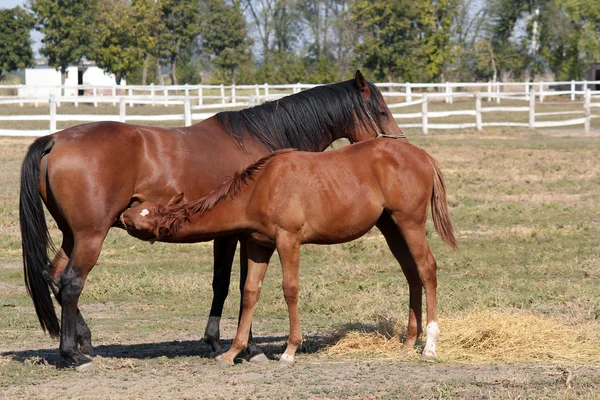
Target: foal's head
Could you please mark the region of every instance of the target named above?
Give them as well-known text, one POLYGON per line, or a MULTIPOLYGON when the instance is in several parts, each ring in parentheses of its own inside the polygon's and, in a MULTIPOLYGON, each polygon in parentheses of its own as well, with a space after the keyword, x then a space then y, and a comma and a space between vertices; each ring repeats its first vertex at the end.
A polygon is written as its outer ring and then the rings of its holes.
POLYGON ((168 237, 170 233, 169 229, 163 224, 168 216, 179 217, 177 211, 186 212, 185 210, 177 207, 181 202, 183 198, 183 193, 173 197, 167 205, 158 204, 146 201, 135 207, 130 208, 123 212, 120 218, 122 224, 130 235, 142 240, 149 241, 154 241, 162 237, 168 237))

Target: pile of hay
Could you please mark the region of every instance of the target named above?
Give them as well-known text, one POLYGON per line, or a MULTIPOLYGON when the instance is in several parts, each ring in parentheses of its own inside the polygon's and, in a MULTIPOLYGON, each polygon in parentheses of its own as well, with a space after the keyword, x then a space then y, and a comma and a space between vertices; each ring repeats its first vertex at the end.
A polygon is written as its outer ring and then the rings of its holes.
MULTIPOLYGON (((525 314, 518 314, 506 312, 497 313, 486 311, 477 311, 458 318, 440 318, 439 322, 441 333, 437 349, 439 361, 448 362, 493 363, 532 362, 550 362, 600 364, 600 333, 598 325, 568 326, 564 323, 548 318, 525 314)), ((336 343, 325 350, 327 355, 361 355, 400 360, 404 359, 409 360, 418 358, 421 349, 409 352, 403 351, 401 342, 402 332, 396 325, 396 334, 391 336, 376 330, 372 332, 348 332, 336 343)))

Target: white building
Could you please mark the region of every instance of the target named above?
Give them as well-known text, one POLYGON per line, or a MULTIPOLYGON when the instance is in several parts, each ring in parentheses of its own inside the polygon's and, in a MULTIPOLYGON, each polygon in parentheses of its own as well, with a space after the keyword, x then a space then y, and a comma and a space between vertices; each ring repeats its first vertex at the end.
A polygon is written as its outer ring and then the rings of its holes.
MULTIPOLYGON (((100 68, 94 65, 84 65, 78 66, 69 66, 67 69, 67 76, 65 82, 65 87, 64 96, 74 96, 87 94, 91 94, 91 89, 77 89, 77 85, 103 86, 104 88, 98 89, 97 94, 100 95, 104 94, 109 95, 112 93, 112 87, 117 85, 114 74, 106 73, 100 68)), ((27 68, 25 71, 25 87, 19 90, 19 97, 28 97, 47 98, 52 94, 58 98, 61 94, 59 88, 61 84, 61 75, 60 71, 45 65, 39 65, 33 68, 27 68)), ((121 87, 126 84, 124 78, 121 82, 121 87)))

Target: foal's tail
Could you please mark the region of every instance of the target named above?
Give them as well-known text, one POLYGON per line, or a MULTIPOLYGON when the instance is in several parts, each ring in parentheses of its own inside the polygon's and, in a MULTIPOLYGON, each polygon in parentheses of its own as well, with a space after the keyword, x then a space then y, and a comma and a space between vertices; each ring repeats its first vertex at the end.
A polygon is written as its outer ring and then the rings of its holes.
POLYGON ((443 174, 437 161, 431 156, 425 152, 424 153, 432 164, 434 171, 434 186, 431 200, 433 221, 435 229, 441 237, 443 241, 449 245, 454 249, 458 249, 458 242, 454 234, 453 226, 449 216, 448 206, 447 204, 445 184, 443 174))
POLYGON ((50 262, 47 250, 52 244, 45 218, 43 206, 39 191, 40 161, 44 154, 48 153, 54 144, 53 135, 47 135, 36 140, 29 148, 22 165, 21 176, 19 211, 20 227, 21 231, 25 285, 33 301, 38 318, 43 330, 48 332, 52 337, 58 337, 60 333, 60 328, 47 282, 44 274, 50 262))

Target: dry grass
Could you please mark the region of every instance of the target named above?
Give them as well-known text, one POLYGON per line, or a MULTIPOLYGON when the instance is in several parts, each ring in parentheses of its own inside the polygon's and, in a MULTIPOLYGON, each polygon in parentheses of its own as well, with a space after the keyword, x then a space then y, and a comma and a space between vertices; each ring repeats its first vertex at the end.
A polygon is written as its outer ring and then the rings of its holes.
MULTIPOLYGON (((438 343, 438 353, 442 362, 471 363, 491 363, 552 362, 600 365, 600 335, 592 325, 580 325, 572 326, 558 320, 525 313, 505 312, 494 312, 483 310, 474 312, 458 317, 441 317, 439 322, 442 333, 438 343)), ((334 345, 324 350, 326 355, 362 355, 374 357, 411 360, 418 357, 416 352, 402 350, 402 339, 405 335, 404 320, 398 323, 388 320, 382 320, 372 332, 351 332, 346 334, 334 345)))

